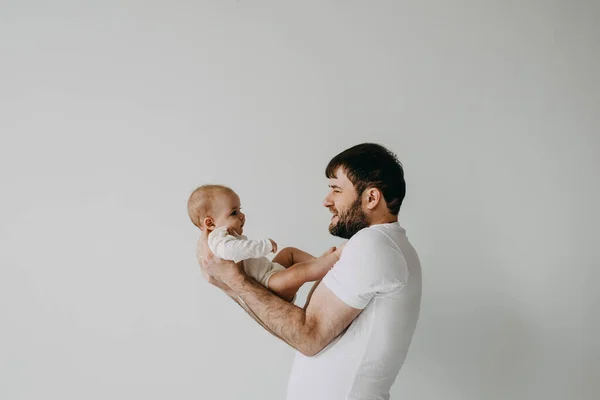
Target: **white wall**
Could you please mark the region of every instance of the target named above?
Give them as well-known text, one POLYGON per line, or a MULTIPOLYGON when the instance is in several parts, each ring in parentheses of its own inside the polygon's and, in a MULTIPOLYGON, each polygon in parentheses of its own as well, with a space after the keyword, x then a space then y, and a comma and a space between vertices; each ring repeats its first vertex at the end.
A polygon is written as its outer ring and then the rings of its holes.
POLYGON ((324 168, 331 156, 356 143, 376 140, 397 152, 406 169, 408 195, 400 217, 424 263, 423 311, 408 359, 393 388, 392 399, 436 400, 591 399, 599 397, 598 236, 600 121, 600 9, 598 1, 295 1, 125 1, 80 2, 0 1, 0 399, 283 399, 293 351, 261 329, 236 305, 201 278, 194 256, 196 232, 186 216, 187 195, 199 184, 211 181, 232 185, 241 196, 248 219, 247 234, 272 236, 281 246, 294 245, 317 254, 338 241, 327 234, 328 212, 320 205, 327 189, 324 168))

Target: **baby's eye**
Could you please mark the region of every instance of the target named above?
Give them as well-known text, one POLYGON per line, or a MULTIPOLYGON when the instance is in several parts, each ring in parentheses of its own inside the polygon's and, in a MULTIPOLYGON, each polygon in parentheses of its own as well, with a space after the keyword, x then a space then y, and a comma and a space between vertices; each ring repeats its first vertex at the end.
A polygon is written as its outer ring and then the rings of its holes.
POLYGON ((231 214, 232 216, 237 215, 237 211, 233 211, 231 214))

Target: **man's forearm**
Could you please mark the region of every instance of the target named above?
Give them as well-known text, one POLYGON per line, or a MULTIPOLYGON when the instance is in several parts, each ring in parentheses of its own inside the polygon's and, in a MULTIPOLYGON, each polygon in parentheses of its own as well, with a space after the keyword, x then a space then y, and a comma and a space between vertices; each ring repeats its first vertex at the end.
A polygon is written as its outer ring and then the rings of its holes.
POLYGON ((233 300, 252 318, 260 325, 266 330, 276 337, 281 338, 272 331, 259 319, 257 317, 252 310, 250 310, 243 300, 230 288, 226 285, 222 283, 217 281, 213 281, 212 284, 216 286, 222 290, 233 300))
POLYGON ((237 277, 228 282, 229 287, 240 297, 247 306, 270 331, 294 348, 304 354, 309 355, 316 353, 316 349, 318 345, 313 334, 314 330, 307 318, 304 310, 282 299, 269 291, 257 282, 242 273, 237 277))
POLYGON ((253 319, 261 326, 270 333, 274 336, 280 339, 282 338, 280 337, 271 330, 254 314, 252 310, 250 310, 243 300, 236 295, 236 294, 232 292, 231 298, 253 319))

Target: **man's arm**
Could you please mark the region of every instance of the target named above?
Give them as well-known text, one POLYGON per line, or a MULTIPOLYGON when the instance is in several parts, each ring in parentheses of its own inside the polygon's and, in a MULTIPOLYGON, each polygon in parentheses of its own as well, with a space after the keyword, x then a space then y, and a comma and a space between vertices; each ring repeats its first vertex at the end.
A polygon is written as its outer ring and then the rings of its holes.
MULTIPOLYGON (((243 301, 237 294, 232 291, 230 287, 223 283, 215 279, 207 274, 203 271, 204 276, 209 283, 217 287, 227 294, 233 300, 260 325, 266 330, 272 334, 280 339, 276 334, 266 327, 246 305, 243 301)), ((208 233, 204 232, 197 244, 196 253, 197 260, 200 265, 202 265, 202 252, 208 247, 207 240, 207 234, 208 233)))
POLYGON ((226 285, 213 279, 214 278, 209 278, 209 283, 213 284, 219 288, 223 291, 233 300, 250 316, 260 325, 266 330, 276 337, 282 340, 282 338, 278 336, 260 321, 254 313, 248 307, 238 295, 234 292, 226 285))
POLYGON ((351 307, 339 299, 324 285, 318 285, 311 295, 310 301, 304 309, 289 303, 270 292, 261 285, 241 272, 233 275, 225 282, 236 295, 237 294, 268 330, 305 355, 310 356, 316 355, 332 341, 359 315, 362 310, 351 307))
POLYGON ((313 294, 318 285, 321 283, 322 279, 320 279, 314 283, 309 292, 307 296, 303 310, 306 310, 307 309, 313 294))
POLYGON ((221 288, 227 287, 245 304, 250 312, 265 329, 281 339, 294 348, 308 356, 317 354, 345 329, 360 314, 361 309, 350 307, 336 296, 324 285, 318 285, 311 293, 310 302, 302 309, 287 302, 269 291, 255 280, 246 275, 239 264, 223 260, 219 261, 210 250, 207 241, 208 234, 204 230, 197 247, 197 256, 201 267, 202 273, 209 282, 221 288))

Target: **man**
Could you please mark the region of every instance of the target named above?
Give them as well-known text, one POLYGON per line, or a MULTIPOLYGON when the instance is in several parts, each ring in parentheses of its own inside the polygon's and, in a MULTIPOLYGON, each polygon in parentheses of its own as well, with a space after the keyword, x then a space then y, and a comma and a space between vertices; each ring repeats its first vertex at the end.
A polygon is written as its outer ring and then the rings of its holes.
POLYGON ((347 240, 340 259, 324 278, 313 286, 304 308, 300 308, 273 294, 244 273, 240 266, 214 257, 207 248, 206 237, 200 238, 199 255, 203 272, 210 282, 223 290, 247 309, 262 326, 297 350, 288 384, 287 400, 389 399, 389 391, 405 359, 418 319, 421 297, 421 268, 419 258, 398 221, 398 214, 405 195, 404 171, 399 161, 390 151, 378 144, 364 143, 345 150, 332 159, 326 169, 330 190, 323 203, 333 214, 329 228, 331 234, 347 240))

